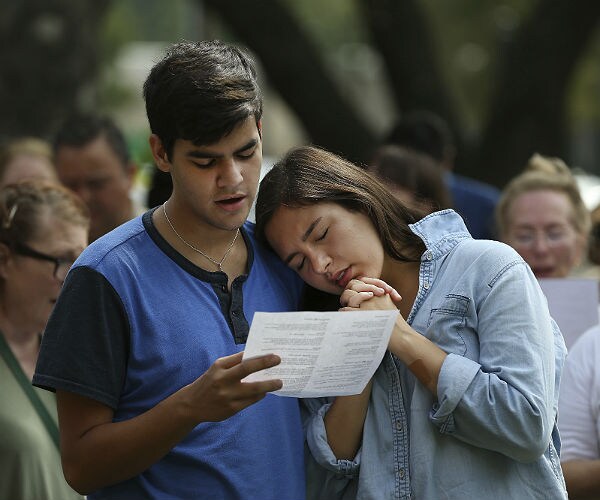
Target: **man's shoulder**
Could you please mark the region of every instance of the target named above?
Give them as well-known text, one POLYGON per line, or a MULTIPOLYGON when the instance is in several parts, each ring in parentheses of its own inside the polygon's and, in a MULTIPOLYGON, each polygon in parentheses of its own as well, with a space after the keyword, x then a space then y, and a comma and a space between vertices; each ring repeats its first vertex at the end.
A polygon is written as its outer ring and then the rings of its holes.
POLYGON ((304 285, 299 275, 286 265, 275 253, 272 249, 264 244, 256 238, 255 229, 255 223, 248 221, 244 225, 244 230, 252 242, 253 250, 253 258, 251 274, 262 279, 267 278, 273 278, 275 282, 280 282, 283 288, 300 290, 304 285))
POLYGON ((291 271, 275 253, 272 249, 259 240, 256 235, 255 228, 255 223, 249 221, 245 221, 244 228, 245 233, 251 242, 253 249, 253 260, 263 262, 267 264, 279 273, 284 269, 286 274, 291 271))
POLYGON ((495 205, 500 196, 500 190, 494 186, 475 179, 452 173, 449 179, 450 179, 449 185, 454 198, 466 198, 474 200, 479 200, 482 202, 495 205))
POLYGON ((115 255, 126 251, 131 256, 133 252, 128 252, 126 248, 134 240, 141 244, 147 240, 140 240, 135 238, 146 231, 142 222, 142 215, 123 224, 91 243, 82 253, 76 261, 75 266, 84 266, 95 267, 109 255, 115 255))

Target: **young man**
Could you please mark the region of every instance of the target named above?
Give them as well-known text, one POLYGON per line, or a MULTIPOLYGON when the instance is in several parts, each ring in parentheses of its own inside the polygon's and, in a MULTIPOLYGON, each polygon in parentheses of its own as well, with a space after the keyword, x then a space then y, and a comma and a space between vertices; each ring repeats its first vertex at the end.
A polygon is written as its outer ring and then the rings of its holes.
POLYGON ((136 170, 136 166, 130 157, 124 135, 112 120, 106 117, 89 114, 78 114, 70 117, 64 122, 54 139, 53 145, 56 168, 60 181, 80 196, 88 206, 91 216, 90 241, 93 241, 123 223, 139 215, 140 211, 134 206, 131 196, 136 170))
POLYGON ((241 382, 248 374, 280 363, 273 355, 242 361, 242 352, 253 312, 296 309, 301 287, 291 272, 273 254, 255 244, 253 225, 245 222, 257 189, 262 157, 261 129, 262 101, 252 63, 242 51, 218 42, 185 43, 175 44, 151 72, 143 88, 151 130, 150 143, 157 167, 173 176, 173 193, 165 204, 117 228, 91 245, 72 268, 44 336, 33 384, 56 390, 60 420, 63 469, 69 484, 92 500, 100 498, 190 498, 299 500, 304 498, 303 437, 297 400, 266 394, 281 387, 280 380, 253 383, 241 382))

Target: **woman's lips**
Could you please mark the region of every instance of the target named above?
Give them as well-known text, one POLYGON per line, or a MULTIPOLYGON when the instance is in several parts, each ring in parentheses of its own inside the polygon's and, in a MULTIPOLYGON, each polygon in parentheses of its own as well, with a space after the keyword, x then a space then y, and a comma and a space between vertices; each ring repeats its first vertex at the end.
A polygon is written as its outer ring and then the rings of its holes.
POLYGON ((335 282, 339 287, 344 288, 347 286, 348 282, 352 279, 351 268, 349 267, 337 274, 337 278, 335 282))
POLYGON ((535 269, 534 270, 534 275, 539 278, 543 278, 552 277, 554 276, 554 269, 552 268, 537 268, 535 269))

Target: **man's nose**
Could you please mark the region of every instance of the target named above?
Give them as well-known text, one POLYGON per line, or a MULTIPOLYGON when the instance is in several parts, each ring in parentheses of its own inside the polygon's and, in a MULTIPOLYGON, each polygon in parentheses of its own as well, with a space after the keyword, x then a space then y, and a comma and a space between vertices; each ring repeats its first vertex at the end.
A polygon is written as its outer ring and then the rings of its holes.
POLYGON ((227 159, 223 159, 220 171, 219 180, 219 186, 222 187, 232 186, 236 186, 242 182, 243 178, 241 165, 237 162, 235 158, 229 158, 227 159))

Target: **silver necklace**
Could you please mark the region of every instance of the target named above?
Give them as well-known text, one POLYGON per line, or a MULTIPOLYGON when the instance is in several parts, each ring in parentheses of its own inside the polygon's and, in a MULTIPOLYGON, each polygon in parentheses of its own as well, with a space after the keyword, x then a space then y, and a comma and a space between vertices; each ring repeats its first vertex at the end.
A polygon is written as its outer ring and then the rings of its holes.
POLYGON ((166 209, 165 202, 162 206, 164 215, 170 227, 177 237, 187 246, 207 259, 218 267, 219 271, 223 272, 222 266, 227 257, 231 251, 236 241, 240 231, 238 227, 237 231, 233 239, 220 261, 215 260, 205 253, 199 249, 189 243, 177 232, 168 216, 166 209))

